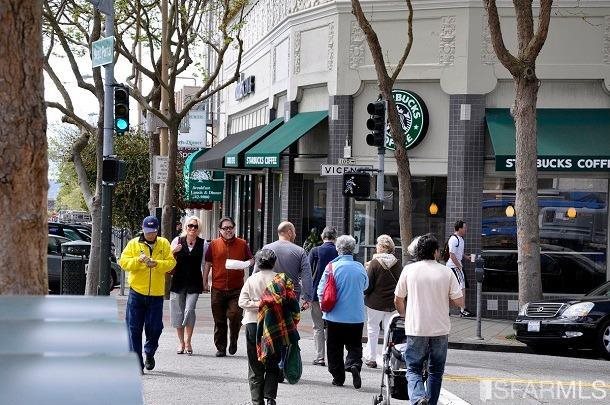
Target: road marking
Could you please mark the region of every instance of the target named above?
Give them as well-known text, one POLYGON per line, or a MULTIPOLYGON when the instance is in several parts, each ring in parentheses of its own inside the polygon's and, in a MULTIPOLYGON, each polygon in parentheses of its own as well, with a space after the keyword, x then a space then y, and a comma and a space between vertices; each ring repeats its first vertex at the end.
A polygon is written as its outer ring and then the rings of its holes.
POLYGON ((500 382, 519 384, 524 384, 528 385, 532 384, 541 385, 564 385, 577 384, 581 387, 586 388, 601 388, 610 389, 610 384, 606 383, 601 383, 600 381, 594 382, 589 382, 577 380, 564 381, 558 380, 544 380, 526 379, 479 376, 463 376, 447 374, 443 376, 443 381, 463 382, 479 382, 483 381, 500 382))
POLYGON ((438 403, 442 405, 471 405, 470 403, 465 401, 454 394, 450 392, 443 388, 441 388, 439 399, 438 403))

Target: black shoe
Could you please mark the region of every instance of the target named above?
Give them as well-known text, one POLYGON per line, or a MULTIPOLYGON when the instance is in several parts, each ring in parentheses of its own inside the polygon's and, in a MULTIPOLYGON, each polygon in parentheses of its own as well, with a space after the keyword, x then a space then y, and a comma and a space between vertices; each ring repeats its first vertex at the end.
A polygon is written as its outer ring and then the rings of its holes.
POLYGON ((377 364, 376 361, 372 360, 374 361, 365 361, 365 365, 370 368, 377 368, 377 364))
POLYGON ((276 400, 272 398, 268 398, 266 402, 266 405, 276 405, 276 400))
POLYGON ((226 352, 224 351, 218 350, 215 355, 217 357, 224 357, 226 356, 226 352))
POLYGON ((472 317, 472 314, 468 311, 466 309, 462 309, 461 311, 460 309, 460 317, 472 317))
POLYGON ((361 388, 361 380, 360 371, 357 366, 352 366, 350 370, 352 374, 353 380, 353 384, 354 388, 358 389, 361 388))
POLYGON ((237 342, 230 344, 228 350, 229 354, 234 355, 236 353, 237 349, 237 342))
POLYGON ((313 361, 312 364, 316 366, 325 366, 325 363, 324 359, 317 359, 313 361))
POLYGON ((278 383, 283 383, 285 378, 284 373, 282 369, 280 369, 278 373, 278 383))
POLYGON ((332 385, 336 386, 340 386, 339 387, 344 385, 344 382, 340 382, 337 380, 333 378, 332 383, 332 385))
POLYGON ((422 397, 414 404, 417 405, 428 405, 429 403, 428 398, 424 397, 422 397))
POLYGON ((146 370, 153 370, 155 366, 155 362, 154 355, 148 355, 148 354, 146 355, 145 366, 146 370))

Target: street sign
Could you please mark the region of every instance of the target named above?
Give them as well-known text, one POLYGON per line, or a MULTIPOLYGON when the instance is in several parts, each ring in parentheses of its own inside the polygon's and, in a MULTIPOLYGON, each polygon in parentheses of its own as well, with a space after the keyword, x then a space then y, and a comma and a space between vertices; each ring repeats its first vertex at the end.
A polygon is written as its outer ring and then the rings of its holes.
POLYGON ((153 177, 154 183, 158 184, 162 184, 166 183, 168 175, 169 158, 166 156, 154 156, 153 177))
POLYGON ((344 165, 337 165, 321 164, 320 175, 323 176, 340 176, 346 173, 358 172, 363 169, 372 169, 372 166, 368 165, 364 166, 344 165))
POLYGON ((112 63, 114 54, 114 36, 103 38, 92 43, 92 68, 105 65, 112 63))
POLYGON ((354 165, 356 164, 356 160, 353 158, 338 158, 338 164, 341 165, 354 165))

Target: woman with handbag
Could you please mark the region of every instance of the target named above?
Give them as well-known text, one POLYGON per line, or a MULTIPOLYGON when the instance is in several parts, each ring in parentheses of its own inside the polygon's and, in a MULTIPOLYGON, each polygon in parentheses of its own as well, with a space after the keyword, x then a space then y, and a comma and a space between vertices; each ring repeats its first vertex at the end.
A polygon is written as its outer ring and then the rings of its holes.
POLYGON ((379 334, 379 325, 382 323, 383 330, 386 331, 391 317, 396 311, 394 303, 394 291, 402 270, 399 261, 394 255, 395 245, 391 237, 384 234, 377 237, 376 252, 367 267, 367 273, 369 280, 368 288, 364 292, 365 297, 364 299, 367 315, 367 331, 368 339, 365 351, 364 358, 366 366, 372 368, 376 368, 377 364, 376 360, 379 334))
POLYGON ((336 386, 343 386, 345 379, 345 370, 351 372, 353 380, 353 386, 357 389, 361 388, 362 346, 361 340, 365 317, 364 298, 364 291, 368 285, 368 279, 364 266, 353 258, 356 242, 352 236, 344 235, 337 238, 335 245, 339 256, 330 262, 326 268, 318 286, 318 294, 320 298, 323 317, 327 324, 327 359, 328 369, 333 377, 332 384, 336 386), (335 301, 331 308, 326 302, 328 297, 334 297, 335 301), (327 284, 334 287, 334 294, 325 289, 327 284), (344 348, 347 349, 347 357, 343 358, 344 348))
POLYGON ((191 356, 193 352, 191 341, 196 318, 195 310, 198 297, 203 291, 203 280, 202 276, 206 246, 205 240, 199 237, 200 221, 197 216, 191 216, 186 219, 181 235, 175 238, 171 243, 172 251, 177 263, 172 273, 170 288, 170 319, 172 326, 176 328, 179 345, 177 349, 177 354, 186 353, 191 356))

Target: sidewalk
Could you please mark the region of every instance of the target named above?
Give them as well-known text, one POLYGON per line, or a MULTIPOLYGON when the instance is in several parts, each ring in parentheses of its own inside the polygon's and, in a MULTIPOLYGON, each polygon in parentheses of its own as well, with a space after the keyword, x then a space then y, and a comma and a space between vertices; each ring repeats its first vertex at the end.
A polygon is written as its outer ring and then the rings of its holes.
MULTIPOLYGON (((450 316, 451 324, 451 332, 449 336, 449 348, 454 349, 521 353, 528 352, 527 346, 514 339, 508 339, 507 336, 515 335, 512 326, 513 321, 498 319, 482 319, 481 332, 483 340, 476 339, 476 317, 462 318, 456 315, 450 316)), ((197 305, 197 320, 196 329, 209 334, 213 334, 213 320, 210 308, 210 294, 202 294, 197 305)), ((309 311, 304 311, 299 326, 299 332, 304 339, 313 339, 313 334, 311 316, 309 311)), ((127 296, 119 296, 119 290, 115 289, 112 293, 117 299, 121 319, 123 319, 127 296)), ((164 324, 169 326, 169 303, 166 299, 164 309, 164 324)), ((366 342, 366 327, 363 331, 363 342, 366 342)), ((382 343, 382 336, 379 341, 382 343)))

